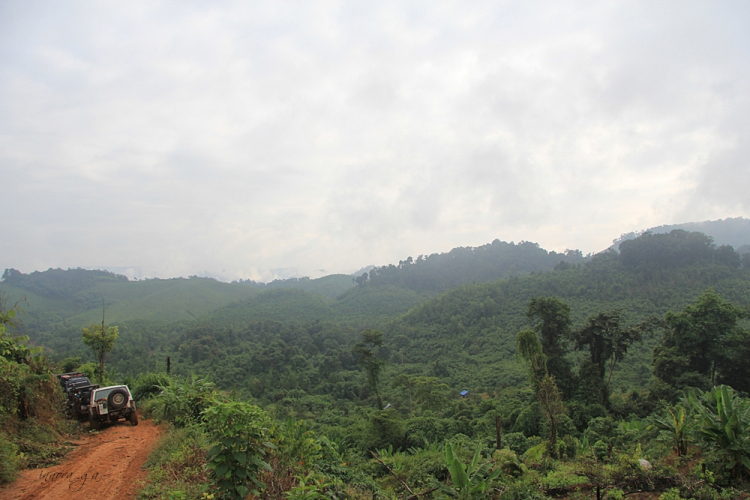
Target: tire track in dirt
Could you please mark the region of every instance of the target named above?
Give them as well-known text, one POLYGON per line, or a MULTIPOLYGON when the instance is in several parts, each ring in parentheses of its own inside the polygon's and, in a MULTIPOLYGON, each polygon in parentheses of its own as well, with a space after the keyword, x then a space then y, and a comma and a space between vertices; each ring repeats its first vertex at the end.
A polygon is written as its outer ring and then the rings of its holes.
POLYGON ((81 500, 85 499, 108 500, 126 500, 134 498, 147 474, 142 467, 158 440, 162 430, 149 419, 136 426, 124 422, 106 427, 100 432, 83 437, 78 443, 78 448, 67 455, 64 463, 48 468, 23 471, 20 478, 0 490, 0 500, 81 500))

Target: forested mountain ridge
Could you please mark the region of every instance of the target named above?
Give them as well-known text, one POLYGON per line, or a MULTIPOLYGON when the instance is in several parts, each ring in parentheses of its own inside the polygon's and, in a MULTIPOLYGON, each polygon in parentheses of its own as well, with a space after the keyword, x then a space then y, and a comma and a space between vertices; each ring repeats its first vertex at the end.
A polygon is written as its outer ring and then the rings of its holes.
POLYGON ((711 237, 717 246, 727 245, 731 246, 740 253, 750 253, 750 219, 739 217, 734 218, 730 218, 697 222, 656 226, 639 232, 632 232, 621 235, 620 238, 616 239, 612 248, 617 249, 620 243, 629 239, 633 239, 644 233, 649 233, 658 234, 669 233, 675 229, 679 229, 691 232, 699 232, 711 237))
POLYGON ((47 271, 24 274, 9 268, 0 284, 0 293, 4 293, 9 301, 15 302, 25 297, 24 309, 27 313, 24 317, 24 326, 32 328, 49 328, 58 325, 80 326, 101 320, 103 304, 107 306, 106 320, 116 322, 141 319, 166 322, 196 318, 226 304, 260 293, 261 289, 237 284, 228 284, 205 278, 185 278, 130 281, 125 276, 118 276, 105 271, 92 271, 81 269, 51 269, 47 271))
MULTIPOLYGON (((620 253, 611 250, 575 264, 558 260, 556 270, 506 278, 489 283, 465 284, 436 297, 391 283, 364 282, 334 300, 302 290, 269 290, 178 323, 116 319, 117 303, 107 308, 107 320, 120 323, 122 335, 112 354, 112 367, 126 375, 157 366, 172 355, 176 371, 213 373, 222 386, 247 388, 255 395, 296 388, 316 393, 325 392, 327 374, 354 369, 349 349, 361 329, 376 327, 386 332, 383 355, 417 370, 442 377, 456 385, 489 390, 520 383, 525 375, 514 357, 514 335, 526 325, 525 308, 532 297, 555 296, 569 303, 574 324, 581 325, 587 316, 603 310, 622 309, 624 321, 634 322, 686 306, 711 287, 727 300, 745 306, 750 298, 750 264, 729 247, 716 247, 706 235, 678 230, 668 234, 647 234, 622 244, 620 253), (275 352, 272 363, 263 359, 263 353, 275 352), (312 369, 317 375, 297 376, 312 369)), ((89 323, 72 324, 69 316, 65 326, 44 326, 38 316, 29 315, 24 332, 57 357, 68 355, 87 357, 87 351, 80 341, 80 329, 89 323)), ((629 372, 616 375, 616 387, 642 385, 650 375, 649 342, 634 349, 629 372)), ((201 284, 224 288, 227 284, 202 279, 174 280, 179 285, 201 284)), ((100 302, 91 301, 91 321, 101 320, 100 302)), ((532 255, 550 255, 530 243, 521 250, 532 255)), ((132 285, 163 286, 162 280, 150 280, 132 285)), ((121 278, 102 275, 107 287, 121 278)), ((404 274, 419 264, 401 264, 404 274)), ((254 289, 244 284, 234 284, 232 290, 254 289)))
MULTIPOLYGON (((304 277, 261 283, 250 280, 241 280, 229 283, 194 276, 189 278, 130 280, 126 277, 106 271, 78 269, 52 269, 25 274, 13 269, 5 269, 0 288, 13 301, 27 297, 27 324, 42 328, 51 325, 88 324, 101 316, 102 300, 106 303, 108 320, 117 322, 142 319, 166 322, 194 319, 222 307, 252 298, 264 291, 283 290, 299 290, 322 296, 333 302, 334 314, 357 318, 367 323, 376 318, 381 321, 402 313, 429 297, 463 283, 491 281, 506 276, 520 276, 530 272, 551 270, 559 261, 576 262, 582 258, 580 251, 569 251, 564 254, 546 251, 534 243, 524 242, 518 244, 496 241, 476 248, 468 247, 456 248, 447 253, 408 258, 397 266, 389 265, 373 269, 365 279, 352 276, 336 274, 314 279, 304 277)), ((261 317, 265 319, 276 319, 275 313, 266 307, 261 317)), ((288 298, 292 295, 282 293, 270 296, 288 298)), ((251 310, 256 304, 250 300, 247 304, 251 310)))
MULTIPOLYGON (((275 321, 288 322, 331 321, 354 328, 382 327, 390 320, 453 285, 470 282, 484 282, 501 277, 551 269, 562 260, 575 262, 583 258, 578 250, 560 254, 542 249, 536 244, 525 242, 517 244, 496 241, 477 248, 457 248, 448 253, 403 260, 398 266, 384 266, 371 271, 373 279, 367 282, 362 278, 345 275, 331 275, 316 279, 296 278, 275 281, 265 284, 247 280, 229 283, 194 276, 189 278, 133 280, 105 271, 51 269, 47 271, 26 274, 7 268, 0 283, 0 291, 10 303, 24 299, 25 318, 19 332, 25 334, 57 356, 72 350, 86 356, 75 333, 82 327, 101 320, 102 308, 106 305, 106 320, 111 323, 140 322, 142 328, 161 332, 170 323, 197 320, 219 326, 241 325, 250 321, 275 321)), ((138 356, 138 366, 142 365, 144 357, 138 356)))
POLYGON ((316 279, 303 278, 299 279, 277 280, 267 284, 248 281, 225 283, 209 278, 192 277, 188 278, 130 280, 126 277, 106 271, 78 269, 52 269, 25 274, 13 269, 6 269, 0 284, 0 293, 4 293, 9 301, 15 302, 25 297, 25 325, 34 328, 47 328, 57 325, 84 325, 101 319, 102 306, 106 304, 106 320, 116 322, 135 320, 147 320, 165 322, 195 319, 219 308, 260 294, 265 290, 279 290, 283 289, 304 290, 332 299, 354 285, 351 275, 332 275, 316 279))
MULTIPOLYGON (((683 417, 699 430, 712 429, 705 412, 734 407, 744 430, 750 428, 750 401, 722 384, 750 392, 750 260, 727 246, 716 247, 706 235, 677 230, 664 234, 643 234, 613 250, 572 263, 561 260, 551 270, 482 283, 466 283, 442 293, 387 283, 364 282, 334 300, 302 290, 270 289, 193 319, 170 323, 143 320, 119 322, 119 338, 107 359, 108 380, 128 383, 143 398, 155 396, 154 412, 176 425, 212 423, 201 415, 222 410, 234 423, 244 410, 262 416, 262 410, 240 400, 244 398, 263 407, 274 420, 263 427, 279 433, 267 457, 280 450, 299 461, 300 453, 288 443, 315 443, 303 426, 309 424, 329 447, 319 471, 370 492, 378 488, 405 494, 381 466, 385 465, 425 491, 438 480, 448 484, 449 470, 458 470, 451 449, 461 450, 464 464, 470 450, 502 479, 492 498, 513 500, 592 492, 591 480, 608 486, 608 497, 623 498, 624 490, 664 489, 678 483, 686 492, 696 484, 689 472, 676 472, 672 442, 679 461, 690 449, 690 441, 671 439, 669 415, 678 424, 683 417), (685 389, 704 399, 685 403, 685 389), (172 363, 172 377, 164 373, 168 357, 172 363), (649 470, 640 467, 640 456, 650 462, 649 470), (658 477, 659 487, 647 482, 658 477)), ((80 366, 81 359, 92 359, 82 343, 79 325, 47 329, 26 328, 60 365, 91 371, 91 364, 80 366)), ((703 447, 695 471, 710 470, 716 484, 737 487, 724 495, 685 497, 718 500, 743 489, 744 470, 719 447, 703 447)), ((741 449, 743 464, 750 459, 750 446, 741 449)), ((12 348, 24 339, 3 337, 12 348)))
MULTIPOLYGON (((503 280, 492 283, 460 287, 416 307, 388 327, 387 335, 408 360, 436 364, 450 372, 465 385, 476 384, 482 388, 503 383, 501 373, 508 372, 507 383, 512 383, 513 376, 523 376, 511 369, 515 347, 515 334, 527 325, 525 313, 529 301, 535 297, 557 297, 570 305, 573 324, 579 328, 586 318, 600 311, 621 310, 623 319, 632 325, 652 315, 661 316, 670 310, 680 310, 695 300, 708 289, 712 289, 726 300, 745 307, 750 306, 750 262, 746 257, 742 269, 739 255, 724 248, 715 248, 705 235, 677 230, 670 234, 648 235, 623 243, 620 253, 609 251, 593 257, 590 261, 553 272, 503 280), (495 365, 492 369, 464 372, 459 367, 495 365)), ((624 387, 644 386, 650 376, 651 351, 654 340, 648 340, 630 354, 628 372, 619 371, 615 386, 624 387)))
POLYGON ((468 283, 483 283, 511 276, 522 276, 532 272, 553 270, 561 261, 571 264, 581 261, 583 256, 580 250, 568 250, 563 253, 545 250, 535 243, 523 241, 517 244, 496 240, 491 243, 477 247, 457 247, 446 253, 434 254, 427 256, 420 255, 415 259, 409 257, 396 265, 392 264, 373 268, 369 273, 364 273, 357 278, 357 283, 361 286, 377 286, 394 285, 414 290, 418 292, 437 293, 468 283))
MULTIPOLYGON (((559 266, 555 271, 499 280, 491 283, 464 285, 417 305, 406 314, 380 326, 386 340, 379 354, 389 361, 386 378, 399 371, 437 377, 451 388, 490 391, 526 384, 526 371, 515 358, 515 334, 529 324, 524 312, 533 297, 557 297, 569 305, 574 328, 580 327, 586 318, 601 311, 621 309, 623 321, 630 326, 652 315, 663 316, 668 310, 681 310, 711 288, 728 301, 746 308, 750 299, 750 266, 711 244, 709 239, 695 233, 676 232, 670 235, 644 236, 623 246, 621 254, 611 251, 575 265, 559 266), (662 248, 668 248, 677 265, 659 265, 662 248), (639 261, 636 255, 649 255, 639 261)), ((162 365, 167 356, 171 356, 177 373, 210 373, 222 388, 236 388, 272 402, 294 390, 299 394, 326 394, 352 400, 368 396, 351 350, 363 326, 339 311, 336 303, 302 291, 275 290, 216 311, 197 320, 161 326, 146 322, 121 322, 121 336, 112 354, 111 367, 127 375, 162 365)), ((619 364, 612 386, 618 390, 645 386, 651 375, 651 352, 658 339, 648 338, 629 352, 627 363, 619 364)), ((59 356, 67 352, 86 357, 85 348, 80 343, 80 329, 70 328, 40 340, 53 346, 59 356)), ((405 290, 391 285, 384 287, 362 287, 362 290, 392 290, 398 292, 405 290)))

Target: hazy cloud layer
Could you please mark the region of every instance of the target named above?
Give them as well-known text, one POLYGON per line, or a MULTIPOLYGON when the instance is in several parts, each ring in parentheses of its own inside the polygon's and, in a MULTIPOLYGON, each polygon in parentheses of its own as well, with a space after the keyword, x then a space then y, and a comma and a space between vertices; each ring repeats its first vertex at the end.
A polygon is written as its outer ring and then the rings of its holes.
POLYGON ((750 6, 743 2, 16 2, 0 3, 0 174, 4 212, 0 266, 28 271, 53 267, 119 267, 141 276, 208 274, 226 279, 328 274, 493 240, 535 240, 548 249, 600 251, 622 232, 670 223, 750 215, 750 6))

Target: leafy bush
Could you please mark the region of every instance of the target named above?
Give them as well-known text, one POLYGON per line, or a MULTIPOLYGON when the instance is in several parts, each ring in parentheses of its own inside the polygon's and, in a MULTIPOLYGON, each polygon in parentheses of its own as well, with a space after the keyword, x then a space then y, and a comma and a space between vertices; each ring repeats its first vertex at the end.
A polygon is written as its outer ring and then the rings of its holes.
POLYGON ((0 433, 0 484, 10 482, 15 479, 17 470, 19 466, 20 462, 17 452, 17 447, 5 437, 3 433, 0 433))
POLYGON ((163 391, 165 387, 169 387, 172 381, 171 377, 165 373, 148 372, 140 374, 130 386, 132 396, 137 402, 141 402, 159 395, 163 391))
POLYGON ((193 375, 182 381, 176 378, 169 378, 167 385, 162 386, 159 395, 153 398, 153 409, 156 416, 179 427, 183 427, 200 423, 204 417, 202 412, 217 401, 218 395, 214 384, 209 377, 201 378, 193 375))
POLYGON ((662 494, 660 495, 659 500, 683 500, 681 496, 680 497, 680 492, 678 488, 670 488, 670 489, 666 491, 662 494))
POLYGON ((687 402, 698 421, 694 431, 704 441, 713 446, 718 452, 722 460, 724 468, 738 478, 743 474, 750 474, 750 399, 741 397, 731 388, 727 386, 720 386, 711 391, 704 392, 696 390, 688 395, 687 402))
POLYGON ((451 477, 452 487, 435 481, 435 486, 438 490, 452 498, 463 500, 486 498, 485 491, 490 483, 499 476, 501 470, 490 471, 491 462, 480 462, 481 456, 481 447, 477 449, 470 463, 464 465, 454 454, 453 447, 449 441, 445 446, 446 462, 451 477))
POLYGON ((608 417, 599 417, 592 419, 589 423, 584 435, 590 443, 595 443, 598 441, 602 441, 611 448, 614 446, 621 434, 619 426, 612 418, 607 416, 608 417))
POLYGON ((508 448, 513 451, 518 455, 522 455, 531 447, 529 443, 529 439, 521 432, 515 432, 503 436, 503 444, 508 448))
POLYGON ((253 487, 252 493, 256 495, 263 484, 257 476, 261 469, 270 470, 270 466, 264 459, 273 446, 268 440, 269 436, 270 419, 266 413, 258 407, 245 402, 229 401, 227 402, 216 402, 201 412, 205 427, 209 432, 215 445, 207 453, 208 466, 211 470, 210 478, 214 486, 224 498, 244 499, 251 490, 249 486, 253 487))
POLYGON ((270 430, 268 439, 272 446, 273 452, 269 454, 267 461, 269 468, 260 472, 260 482, 263 483, 264 498, 276 498, 289 491, 304 478, 308 478, 307 484, 297 493, 313 492, 318 484, 327 483, 322 476, 310 480, 311 470, 314 464, 322 458, 324 443, 317 439, 314 432, 307 429, 302 420, 287 419, 284 423, 273 425, 270 430))
POLYGON ((598 461, 605 461, 609 454, 609 448, 607 444, 603 441, 599 440, 600 441, 596 441, 592 447, 592 451, 594 455, 598 461))
POLYGON ((495 468, 501 470, 506 475, 512 477, 517 477, 521 475, 525 472, 525 466, 518 458, 517 454, 513 451, 507 448, 505 449, 497 450, 494 452, 492 457, 495 464, 495 468))

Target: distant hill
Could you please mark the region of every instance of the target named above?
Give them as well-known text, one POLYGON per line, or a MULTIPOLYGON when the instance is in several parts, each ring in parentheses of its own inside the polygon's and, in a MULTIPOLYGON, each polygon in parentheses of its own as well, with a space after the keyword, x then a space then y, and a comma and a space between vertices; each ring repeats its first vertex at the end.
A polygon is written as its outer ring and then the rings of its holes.
POLYGON ((56 324, 81 326, 101 321, 103 302, 106 307, 106 321, 110 323, 141 319, 165 322, 194 319, 222 306, 260 293, 261 289, 235 284, 229 284, 206 278, 179 278, 163 280, 157 279, 135 281, 104 271, 93 271, 81 269, 54 269, 26 274, 11 269, 4 272, 4 278, 0 283, 0 292, 6 295, 8 301, 15 302, 26 298, 22 306, 27 314, 22 318, 25 328, 49 328, 56 324))
POLYGON ((310 292, 322 295, 329 299, 335 299, 349 289, 356 285, 352 276, 343 274, 334 274, 315 279, 310 279, 309 277, 297 278, 292 278, 284 280, 275 280, 264 285, 266 289, 296 289, 310 292))
POLYGON ((332 308, 332 301, 321 295, 303 290, 287 289, 267 290, 249 298, 217 309, 199 318, 200 323, 221 326, 239 326, 252 321, 305 322, 327 319, 331 319, 334 315, 332 308))
POLYGON ((0 282, 0 292, 6 295, 8 301, 15 302, 25 297, 26 323, 42 327, 56 324, 69 325, 84 325, 101 320, 103 300, 106 307, 106 322, 115 323, 130 320, 149 320, 167 322, 195 319, 219 308, 259 294, 264 290, 293 289, 306 291, 332 300, 355 285, 351 276, 338 274, 315 279, 306 278, 279 280, 266 284, 249 281, 226 283, 210 278, 191 277, 187 278, 134 280, 107 271, 78 269, 52 269, 25 274, 13 269, 6 269, 0 282))
MULTIPOLYGON (((357 287, 334 301, 300 290, 270 290, 235 305, 224 307, 198 320, 145 334, 149 325, 125 323, 118 346, 113 350, 111 365, 126 373, 143 358, 162 363, 169 355, 178 373, 209 373, 222 387, 248 391, 256 397, 274 401, 289 394, 332 394, 335 398, 360 398, 361 376, 351 352, 351 345, 358 340, 361 327, 352 327, 353 322, 378 320, 387 340, 379 355, 388 360, 383 387, 389 388, 391 373, 407 373, 438 377, 451 388, 484 392, 528 384, 527 371, 515 358, 516 332, 527 327, 526 308, 531 297, 556 296, 570 305, 574 327, 580 327, 590 314, 620 308, 627 326, 654 314, 660 316, 670 310, 681 310, 711 287, 726 300, 742 306, 750 306, 750 264, 733 252, 716 248, 704 234, 675 231, 670 234, 645 235, 622 245, 621 252, 608 251, 576 264, 558 266, 557 270, 510 277, 487 283, 465 284, 432 298, 395 285, 357 287), (410 306, 409 312, 384 322, 379 313, 390 313, 410 306), (145 336, 154 344, 148 349, 142 346, 145 336)), ((644 344, 635 345, 616 371, 612 386, 618 389, 644 388, 651 376, 651 352, 658 338, 648 337, 644 344)))
MULTIPOLYGON (((596 255, 589 261, 554 272, 507 279, 491 283, 459 287, 418 306, 388 327, 389 341, 398 344, 406 359, 423 364, 439 366, 461 385, 477 384, 481 387, 493 386, 501 378, 510 386, 517 377, 524 378, 525 374, 513 358, 516 333, 527 326, 525 312, 530 298, 544 296, 559 297, 570 305, 575 326, 580 327, 587 316, 604 310, 621 309, 628 324, 643 320, 653 314, 661 316, 669 310, 680 310, 694 301, 707 289, 712 288, 727 300, 743 306, 750 306, 750 260, 742 261, 737 253, 718 248, 703 234, 675 230, 668 234, 646 234, 622 244, 619 253, 612 250, 596 255), (471 367, 481 367, 482 377, 471 367)), ((621 368, 616 386, 644 387, 650 376, 651 350, 654 340, 648 338, 646 344, 636 347, 621 368)))
POLYGON ((496 241, 482 246, 457 248, 445 253, 406 259, 398 264, 372 268, 366 278, 337 274, 314 279, 303 277, 262 283, 246 280, 225 283, 195 276, 188 278, 134 280, 106 271, 78 269, 52 269, 25 274, 13 269, 6 269, 0 282, 0 293, 5 293, 10 301, 27 299, 25 331, 47 330, 55 326, 82 326, 101 320, 103 300, 106 307, 107 323, 141 320, 164 322, 189 321, 198 318, 237 322, 265 319, 284 321, 305 321, 324 316, 358 326, 375 326, 407 311, 419 303, 448 289, 466 283, 491 281, 508 276, 521 276, 532 272, 552 270, 560 261, 574 263, 584 258, 578 250, 564 253, 548 252, 532 242, 510 243, 496 241), (274 291, 297 290, 303 294, 267 293, 274 291), (211 312, 232 305, 225 311, 211 312))
POLYGON ((719 219, 714 221, 692 222, 680 224, 664 225, 651 228, 638 232, 633 232, 624 234, 614 241, 614 245, 610 248, 617 250, 622 242, 636 238, 639 235, 648 232, 656 234, 669 233, 676 229, 680 229, 690 232, 699 232, 707 235, 713 238, 714 244, 718 246, 727 245, 731 246, 740 253, 750 253, 750 219, 741 217, 733 218, 719 219))
POLYGON ((351 276, 335 275, 317 280, 287 280, 269 283, 265 288, 297 288, 303 291, 312 290, 305 285, 315 281, 330 280, 332 290, 345 290, 337 296, 324 295, 332 300, 326 317, 322 317, 322 302, 310 296, 285 294, 273 295, 278 299, 270 302, 268 292, 222 309, 208 316, 214 318, 231 318, 235 325, 257 320, 298 321, 315 318, 331 320, 359 328, 380 327, 395 317, 405 313, 417 305, 449 289, 468 283, 483 283, 511 276, 523 276, 533 272, 550 271, 561 264, 573 265, 583 259, 581 252, 576 250, 563 253, 549 252, 530 242, 509 243, 496 240, 489 244, 478 247, 458 247, 449 252, 414 258, 409 257, 398 264, 371 268, 369 272, 354 277, 355 287, 351 276), (301 312, 302 304, 307 304, 305 312, 301 312))
MULTIPOLYGON (((90 275, 92 283, 65 299, 47 297, 56 292, 38 284, 37 293, 1 283, 0 289, 28 294, 30 311, 23 329, 37 345, 44 345, 54 360, 70 355, 91 359, 90 351, 81 343, 81 327, 99 319, 102 291, 113 301, 107 310, 108 317, 129 319, 107 321, 119 325, 121 333, 107 366, 127 376, 149 369, 162 369, 169 355, 176 373, 210 373, 222 387, 250 391, 255 397, 275 399, 292 390, 358 399, 362 385, 354 380, 362 376, 350 351, 362 328, 377 327, 386 333, 386 344, 380 355, 413 374, 435 375, 451 386, 478 392, 528 383, 526 371, 514 358, 516 333, 528 324, 524 313, 531 297, 556 296, 569 303, 576 328, 591 314, 620 307, 627 325, 670 310, 681 310, 709 288, 735 303, 746 307, 750 301, 750 259, 744 259, 728 247, 718 248, 704 235, 676 229, 669 234, 648 234, 622 243, 619 253, 612 250, 574 263, 561 262, 546 272, 540 270, 483 283, 466 283, 441 294, 427 288, 422 291, 392 283, 367 282, 352 288, 334 300, 305 290, 256 287, 241 283, 227 284, 201 278, 128 282, 109 275, 90 275), (214 299, 199 315, 196 309, 170 324, 159 313, 184 311, 208 300, 214 299)), ((651 351, 656 338, 634 348, 615 374, 614 386, 620 388, 644 387, 650 376, 651 351)), ((532 245, 521 250, 520 256, 550 256, 532 245)))
POLYGON ((581 261, 584 255, 578 250, 569 250, 563 253, 545 250, 535 243, 529 242, 521 242, 517 244, 495 240, 491 243, 477 247, 457 247, 446 253, 437 253, 426 256, 420 255, 414 260, 411 256, 395 265, 375 267, 368 273, 355 278, 360 287, 393 285, 417 291, 435 294, 468 283, 479 283, 492 281, 511 276, 522 276, 533 272, 553 270, 561 261, 571 264, 581 261))

